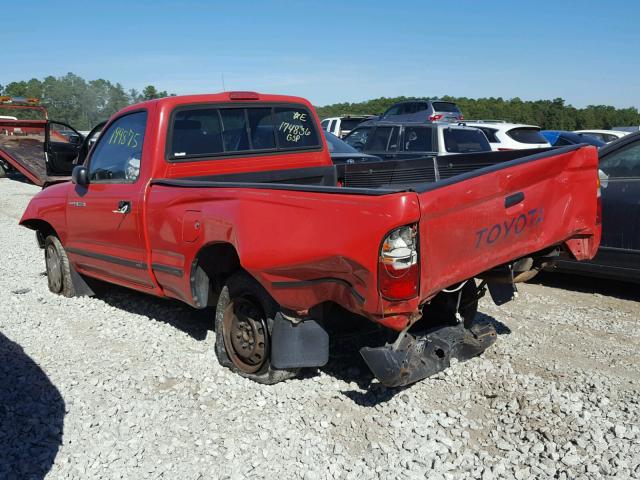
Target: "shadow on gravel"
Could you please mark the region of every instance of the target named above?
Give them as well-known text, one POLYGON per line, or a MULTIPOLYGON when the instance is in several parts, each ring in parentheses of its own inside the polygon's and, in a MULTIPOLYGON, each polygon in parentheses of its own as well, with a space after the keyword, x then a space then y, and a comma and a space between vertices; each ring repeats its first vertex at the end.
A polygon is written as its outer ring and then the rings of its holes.
POLYGON ((0 479, 43 479, 52 466, 62 441, 65 404, 58 390, 34 361, 25 354, 21 346, 13 342, 0 333, 0 479))
POLYGON ((476 316, 475 321, 491 324, 495 328, 497 335, 507 335, 513 333, 508 326, 491 316, 483 313, 479 311, 476 316))
POLYGON ((111 306, 135 314, 145 316, 170 325, 186 333, 196 340, 205 340, 208 331, 213 329, 215 313, 215 309, 211 308, 200 310, 195 309, 176 300, 159 298, 122 287, 100 283, 92 284, 92 289, 95 285, 96 294, 95 298, 99 299, 111 306))
POLYGON ((640 289, 638 284, 613 280, 605 279, 561 272, 541 272, 535 278, 526 283, 536 284, 554 288, 558 288, 585 293, 596 293, 601 295, 614 297, 625 300, 640 301, 640 289))
MULTIPOLYGON (((360 348, 367 346, 381 346, 395 338, 396 334, 388 329, 378 326, 366 319, 342 310, 334 313, 327 327, 331 338, 329 363, 319 369, 304 369, 300 376, 299 382, 317 375, 319 371, 348 383, 355 383, 359 390, 349 390, 340 392, 358 405, 369 407, 386 402, 411 386, 394 388, 389 388, 377 382, 359 352, 360 348)), ((131 313, 145 316, 168 324, 188 334, 196 340, 204 340, 209 330, 213 330, 215 308, 196 310, 177 301, 158 298, 121 287, 99 283, 95 285, 96 297, 111 306, 131 313)), ((509 327, 489 315, 479 313, 475 320, 492 324, 499 335, 511 334, 509 327)))

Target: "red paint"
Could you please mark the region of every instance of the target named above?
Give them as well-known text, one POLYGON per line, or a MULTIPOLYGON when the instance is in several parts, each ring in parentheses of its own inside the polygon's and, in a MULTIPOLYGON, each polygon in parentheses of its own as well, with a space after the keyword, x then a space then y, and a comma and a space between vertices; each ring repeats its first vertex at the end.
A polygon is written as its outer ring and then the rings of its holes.
MULTIPOLYGON (((164 160, 168 120, 173 109, 185 104, 234 102, 230 93, 164 98, 129 107, 122 112, 147 109, 148 119, 139 180, 133 184, 91 184, 86 192, 70 183, 52 186, 33 197, 20 223, 43 219, 56 230, 74 265, 81 273, 156 295, 177 298, 195 306, 190 281, 192 265, 202 247, 217 243, 229 243, 237 252, 243 268, 256 278, 282 306, 294 311, 305 311, 322 302, 332 301, 395 330, 401 330, 420 307, 440 290, 484 271, 555 244, 564 244, 579 260, 593 257, 599 244, 600 228, 596 223, 597 150, 589 146, 573 152, 515 166, 422 193, 402 192, 377 196, 244 188, 182 188, 148 184, 153 179, 332 165, 328 151, 302 152, 209 161, 170 163, 164 160), (386 235, 397 227, 418 223, 418 294, 406 300, 392 301, 383 298, 378 285, 380 246, 386 235), (132 201, 132 211, 125 216, 112 213, 119 199, 132 201), (504 197, 517 192, 525 193, 525 200, 505 210, 504 197), (95 258, 72 253, 75 248, 93 253, 95 258), (125 264, 107 262, 103 256, 119 257, 125 264), (543 212, 542 218, 529 214, 533 208, 543 212), (85 202, 84 208, 72 207, 73 202, 85 202), (317 282, 327 276, 339 281, 317 282), (184 271, 183 276, 175 275, 175 268, 184 271), (156 263, 170 268, 151 268, 156 263)), ((310 104, 302 98, 260 94, 256 102, 302 103, 314 112, 310 104)))

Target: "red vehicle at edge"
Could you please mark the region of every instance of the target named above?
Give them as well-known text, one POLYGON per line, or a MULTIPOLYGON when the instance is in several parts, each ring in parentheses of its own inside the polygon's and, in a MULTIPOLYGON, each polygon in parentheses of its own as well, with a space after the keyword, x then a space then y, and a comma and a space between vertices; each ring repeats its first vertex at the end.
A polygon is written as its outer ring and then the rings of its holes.
MULTIPOLYGON (((322 366, 328 359, 328 334, 325 328, 326 307, 336 305, 398 333, 391 344, 362 348, 361 354, 377 378, 389 387, 411 383, 448 366, 451 358, 467 359, 480 353, 495 340, 495 329, 474 321, 478 299, 487 287, 497 304, 511 299, 515 283, 526 279, 561 255, 583 260, 594 256, 600 240, 598 164, 596 148, 580 146, 538 151, 499 152, 420 160, 435 170, 435 182, 412 184, 388 181, 386 185, 351 187, 337 179, 314 109, 304 98, 233 91, 220 94, 171 97, 134 105, 114 114, 89 152, 84 144, 71 181, 50 186, 32 199, 20 222, 35 231, 45 253, 49 288, 67 296, 93 294, 85 279, 91 277, 162 297, 176 298, 198 309, 216 305, 216 354, 222 364, 258 382, 272 383, 292 377, 300 367, 322 366), (469 166, 464 174, 455 168, 469 166)), ((399 171, 406 164, 367 164, 368 173, 392 167, 399 171)))

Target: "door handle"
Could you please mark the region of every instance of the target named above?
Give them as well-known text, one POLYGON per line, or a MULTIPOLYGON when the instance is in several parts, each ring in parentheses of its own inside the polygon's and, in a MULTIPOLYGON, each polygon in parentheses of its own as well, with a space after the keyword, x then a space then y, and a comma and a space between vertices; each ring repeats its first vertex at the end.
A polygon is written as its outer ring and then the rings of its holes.
POLYGON ((131 208, 131 202, 129 201, 119 201, 117 209, 112 211, 112 213, 119 214, 126 214, 130 212, 131 208))

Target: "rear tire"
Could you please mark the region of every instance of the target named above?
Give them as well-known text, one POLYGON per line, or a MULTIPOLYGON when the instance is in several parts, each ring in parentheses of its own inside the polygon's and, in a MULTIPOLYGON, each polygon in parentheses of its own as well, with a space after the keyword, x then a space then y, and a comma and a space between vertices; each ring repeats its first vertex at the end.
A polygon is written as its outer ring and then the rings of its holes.
MULTIPOLYGON (((428 304, 423 308, 423 315, 424 323, 429 325, 442 324, 457 324, 456 309, 460 290, 452 293, 441 292, 428 304)), ((472 325, 478 310, 478 300, 476 283, 473 278, 467 281, 461 290, 462 296, 460 299, 460 305, 459 312, 462 317, 465 328, 469 329, 472 325)))
POLYGON ((279 310, 279 306, 262 286, 246 272, 240 271, 228 278, 219 296, 215 317, 215 352, 219 363, 242 376, 263 384, 274 384, 295 377, 299 369, 290 369, 282 370, 273 368, 270 363, 271 343, 271 334, 275 315, 279 310))
POLYGON ((53 293, 68 297, 72 297, 76 294, 71 275, 71 269, 67 255, 59 239, 55 235, 50 235, 45 240, 45 258, 47 278, 49 290, 53 293))
POLYGON ((7 171, 2 161, 0 159, 0 178, 6 178, 6 175, 7 171))

